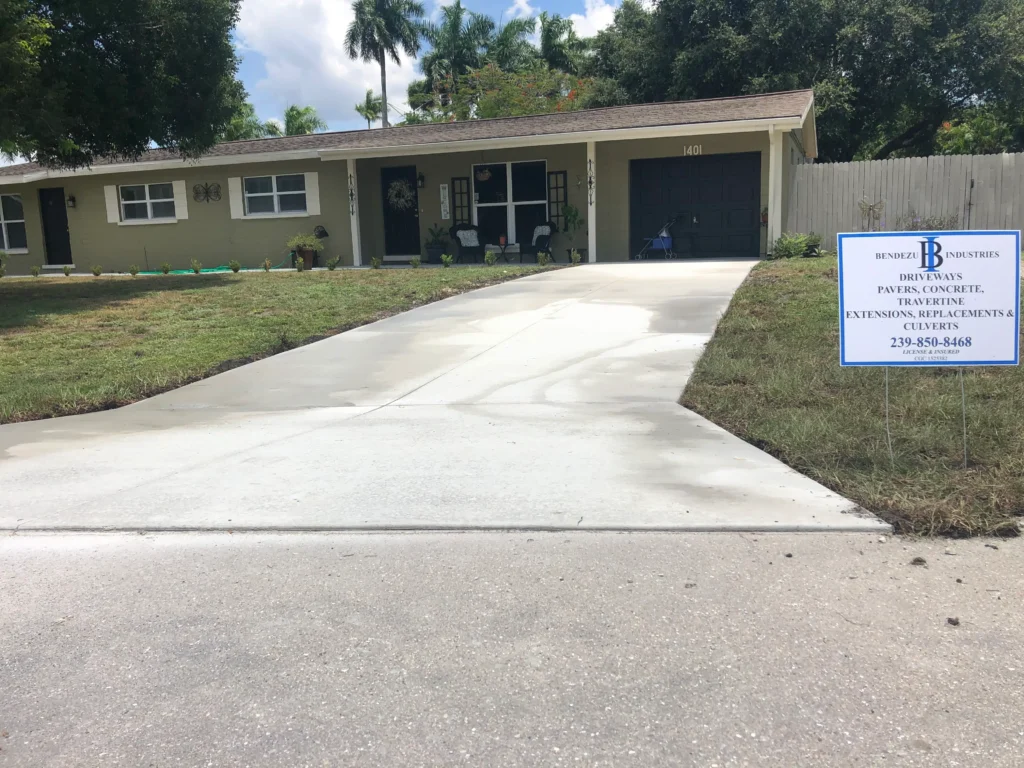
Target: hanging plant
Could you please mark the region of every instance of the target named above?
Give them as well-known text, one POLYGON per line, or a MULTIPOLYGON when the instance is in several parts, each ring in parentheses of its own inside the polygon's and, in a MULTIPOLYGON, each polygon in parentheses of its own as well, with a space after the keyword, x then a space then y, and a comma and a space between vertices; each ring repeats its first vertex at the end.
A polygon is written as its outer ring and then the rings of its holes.
POLYGON ((405 180, 395 180, 388 186, 387 197, 390 206, 396 210, 407 210, 413 207, 415 202, 415 192, 409 183, 405 180))

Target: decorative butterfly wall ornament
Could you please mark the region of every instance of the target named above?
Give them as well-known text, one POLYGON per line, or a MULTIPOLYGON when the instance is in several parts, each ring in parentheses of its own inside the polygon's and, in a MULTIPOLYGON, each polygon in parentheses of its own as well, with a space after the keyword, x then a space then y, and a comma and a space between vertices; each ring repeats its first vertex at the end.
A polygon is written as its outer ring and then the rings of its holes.
POLYGON ((217 202, 221 200, 221 187, 219 183, 194 184, 193 191, 193 199, 197 202, 217 202))

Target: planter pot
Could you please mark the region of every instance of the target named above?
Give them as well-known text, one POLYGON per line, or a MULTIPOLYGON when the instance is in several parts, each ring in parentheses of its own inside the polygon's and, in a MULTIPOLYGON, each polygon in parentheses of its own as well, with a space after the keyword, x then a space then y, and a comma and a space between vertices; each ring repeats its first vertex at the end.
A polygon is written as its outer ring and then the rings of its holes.
POLYGON ((439 264, 441 261, 440 257, 444 252, 444 246, 438 247, 427 246, 425 249, 428 263, 439 264))
POLYGON ((309 270, 313 268, 314 255, 314 251, 310 249, 299 249, 296 253, 297 257, 303 259, 305 269, 309 270))

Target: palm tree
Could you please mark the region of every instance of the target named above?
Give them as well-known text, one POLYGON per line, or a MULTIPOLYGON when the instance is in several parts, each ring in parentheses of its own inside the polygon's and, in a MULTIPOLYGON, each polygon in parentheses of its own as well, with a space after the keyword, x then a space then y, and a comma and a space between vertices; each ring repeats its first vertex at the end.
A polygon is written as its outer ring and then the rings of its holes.
POLYGON ((379 63, 381 73, 382 127, 389 127, 387 103, 386 62, 389 57, 396 65, 400 63, 399 51, 404 51, 409 57, 418 54, 424 7, 418 0, 355 0, 353 7, 355 17, 345 34, 345 49, 348 56, 353 59, 360 58, 364 61, 379 63))
POLYGON ((571 20, 556 14, 550 15, 546 12, 542 12, 539 17, 540 27, 540 54, 550 68, 570 73, 577 73, 585 44, 576 34, 571 20))
POLYGON ((423 35, 433 48, 422 57, 421 67, 426 79, 426 91, 442 93, 447 85, 453 94, 457 89, 458 79, 470 69, 480 67, 483 63, 483 52, 494 33, 494 22, 488 17, 468 11, 462 5, 460 0, 441 8, 442 17, 439 24, 428 24, 423 35))
POLYGON ((382 110, 382 100, 380 96, 375 95, 371 89, 367 89, 364 102, 355 105, 355 111, 367 121, 368 129, 372 128, 372 122, 380 119, 382 110))
POLYGON ((296 105, 291 105, 285 110, 284 119, 284 133, 289 136, 310 134, 326 130, 328 127, 326 122, 320 118, 315 108, 311 106, 300 107, 296 105))
POLYGON ((511 20, 499 28, 486 43, 486 57, 504 71, 515 72, 528 68, 537 58, 538 52, 528 38, 535 33, 536 20, 532 18, 520 18, 511 20))
POLYGON ((254 106, 249 102, 241 102, 221 137, 221 141, 249 140, 281 135, 280 127, 273 121, 261 121, 257 115, 254 106))

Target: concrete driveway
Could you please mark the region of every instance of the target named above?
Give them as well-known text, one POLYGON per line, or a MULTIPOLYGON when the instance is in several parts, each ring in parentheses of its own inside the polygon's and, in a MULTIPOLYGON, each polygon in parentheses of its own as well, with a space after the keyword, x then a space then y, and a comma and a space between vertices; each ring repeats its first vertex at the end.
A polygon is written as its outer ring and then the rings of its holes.
POLYGON ((710 262, 597 265, 548 273, 457 296, 209 379, 116 411, 0 427, 0 527, 8 529, 305 529, 470 528, 738 530, 886 530, 886 524, 675 403, 691 370, 732 295, 753 264, 747 260, 710 262))

